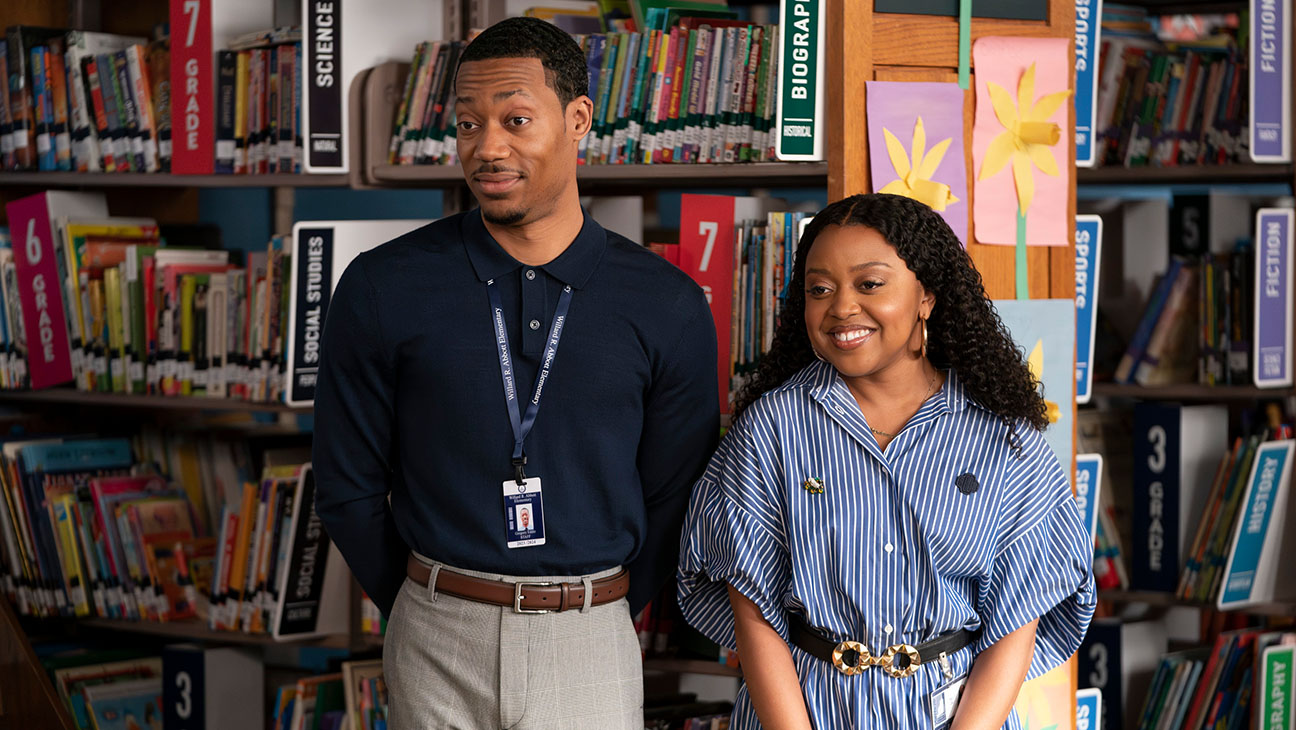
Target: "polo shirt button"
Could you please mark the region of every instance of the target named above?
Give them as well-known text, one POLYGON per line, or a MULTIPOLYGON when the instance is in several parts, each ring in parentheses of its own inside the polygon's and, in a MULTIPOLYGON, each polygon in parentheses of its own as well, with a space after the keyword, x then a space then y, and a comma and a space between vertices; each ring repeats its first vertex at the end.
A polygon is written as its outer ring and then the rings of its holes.
POLYGON ((531 330, 538 330, 540 326, 540 322, 534 319, 530 321, 529 326, 531 330))
POLYGON ((536 275, 534 270, 527 270, 525 273, 526 278, 529 280, 535 280, 536 275))

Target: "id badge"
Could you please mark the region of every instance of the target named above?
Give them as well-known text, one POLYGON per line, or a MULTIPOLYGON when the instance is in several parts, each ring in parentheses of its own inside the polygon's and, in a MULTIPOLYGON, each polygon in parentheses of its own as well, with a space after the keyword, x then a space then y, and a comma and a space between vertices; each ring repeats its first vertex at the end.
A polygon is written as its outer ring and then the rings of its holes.
POLYGON ((515 480, 509 480, 503 483, 503 490, 507 538, 507 547, 511 549, 545 545, 545 539, 541 479, 537 477, 525 478, 523 484, 519 485, 515 480))
POLYGON ((933 730, 944 730, 949 727, 953 719, 968 676, 965 674, 940 686, 932 692, 928 699, 933 722, 933 730))

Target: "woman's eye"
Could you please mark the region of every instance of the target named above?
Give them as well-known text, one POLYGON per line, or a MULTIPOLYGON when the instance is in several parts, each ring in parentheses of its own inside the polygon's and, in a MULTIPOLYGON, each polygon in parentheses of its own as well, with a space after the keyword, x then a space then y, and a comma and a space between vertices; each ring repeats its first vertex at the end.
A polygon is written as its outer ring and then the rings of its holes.
POLYGON ((812 296, 822 296, 830 291, 827 287, 820 285, 815 285, 807 288, 807 293, 812 296))
POLYGON ((882 286, 884 282, 873 280, 866 280, 860 283, 860 288, 866 290, 870 290, 875 289, 882 286))

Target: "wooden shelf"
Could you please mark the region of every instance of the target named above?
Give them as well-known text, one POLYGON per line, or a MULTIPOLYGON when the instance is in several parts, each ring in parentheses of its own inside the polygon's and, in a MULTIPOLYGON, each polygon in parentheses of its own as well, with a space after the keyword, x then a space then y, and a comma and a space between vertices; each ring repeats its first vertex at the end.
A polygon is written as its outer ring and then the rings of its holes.
MULTIPOLYGON (((599 187, 741 187, 826 186, 827 163, 790 163, 768 162, 759 163, 631 165, 602 165, 582 166, 578 167, 578 180, 584 183, 598 183, 599 187)), ((459 165, 380 165, 373 168, 371 176, 381 184, 405 186, 451 187, 463 184, 463 174, 459 165)))
POLYGON ((1094 383, 1093 393, 1098 396, 1151 400, 1211 401, 1259 400, 1282 398, 1293 395, 1292 389, 1263 389, 1252 386, 1210 386, 1198 384, 1183 384, 1159 386, 1144 386, 1109 383, 1094 383))
POLYGON ((197 621, 156 622, 98 618, 67 620, 81 627, 156 636, 173 639, 209 643, 251 645, 306 645, 333 648, 351 649, 350 637, 343 635, 295 639, 279 641, 270 636, 227 631, 211 631, 204 623, 197 621))
POLYGON ((84 392, 68 388, 56 388, 33 391, 0 391, 0 404, 11 403, 34 403, 73 406, 125 408, 130 409, 158 409, 257 412, 312 414, 313 408, 295 408, 279 403, 267 403, 251 402, 233 399, 184 396, 137 395, 111 393, 84 392))
POLYGON ((281 174, 253 175, 179 175, 160 173, 90 173, 68 172, 0 172, 0 187, 170 187, 235 188, 270 187, 345 187, 349 184, 347 175, 281 174))
MULTIPOLYGON (((1179 606, 1210 610, 1219 610, 1214 603, 1205 603, 1178 598, 1171 594, 1162 592, 1106 590, 1099 592, 1099 599, 1120 603, 1143 603, 1154 606, 1167 607, 1179 606)), ((1296 603, 1286 602, 1273 602, 1228 610, 1232 612, 1271 616, 1296 616, 1296 603)))
POLYGON ((1116 166, 1077 169, 1077 184, 1172 184, 1257 183, 1276 182, 1291 183, 1296 170, 1291 164, 1235 164, 1231 165, 1216 165, 1128 168, 1116 166))
POLYGON ((688 659, 648 658, 643 661, 643 670, 648 671, 659 671, 673 673, 686 673, 736 677, 742 677, 741 669, 722 664, 716 661, 688 659))

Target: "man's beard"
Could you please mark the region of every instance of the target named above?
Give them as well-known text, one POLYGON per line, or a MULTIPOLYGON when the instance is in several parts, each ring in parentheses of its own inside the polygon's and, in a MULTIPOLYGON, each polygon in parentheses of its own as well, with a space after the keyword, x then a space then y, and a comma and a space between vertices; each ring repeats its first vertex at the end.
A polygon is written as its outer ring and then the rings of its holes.
POLYGON ((527 216, 529 211, 523 208, 516 208, 500 212, 490 212, 484 206, 482 212, 483 218, 488 222, 494 225, 505 226, 510 226, 515 225, 523 221, 527 216))

